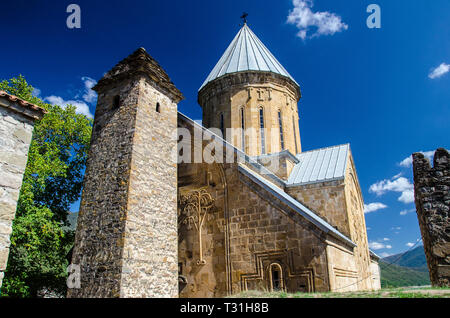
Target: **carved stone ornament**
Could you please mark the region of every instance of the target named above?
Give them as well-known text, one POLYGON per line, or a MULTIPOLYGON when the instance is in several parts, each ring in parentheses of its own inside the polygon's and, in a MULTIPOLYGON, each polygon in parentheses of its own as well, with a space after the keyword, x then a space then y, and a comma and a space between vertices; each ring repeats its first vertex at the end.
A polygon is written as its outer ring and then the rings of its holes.
POLYGON ((180 199, 181 213, 180 223, 187 224, 188 230, 192 229, 193 224, 196 230, 197 230, 199 243, 199 260, 197 261, 197 265, 205 265, 206 261, 203 259, 202 240, 202 227, 208 211, 213 207, 214 200, 210 194, 204 189, 194 190, 184 195, 182 195, 180 199))

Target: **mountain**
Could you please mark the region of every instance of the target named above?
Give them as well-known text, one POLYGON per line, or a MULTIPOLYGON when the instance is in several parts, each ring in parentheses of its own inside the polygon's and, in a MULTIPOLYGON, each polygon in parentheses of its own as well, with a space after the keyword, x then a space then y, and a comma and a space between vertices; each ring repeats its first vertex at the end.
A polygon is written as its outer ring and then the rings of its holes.
POLYGON ((76 229, 77 224, 78 212, 69 212, 67 218, 69 222, 70 226, 68 227, 67 228, 75 231, 76 229))
POLYGON ((421 245, 408 252, 404 253, 397 254, 382 258, 382 262, 383 261, 390 264, 395 262, 395 265, 412 268, 413 269, 424 271, 428 272, 427 263, 423 245, 421 245))
POLYGON ((404 253, 397 254, 380 259, 381 281, 382 288, 389 287, 416 286, 426 285, 430 285, 429 275, 427 265, 425 254, 423 246, 418 246, 412 250, 404 253))

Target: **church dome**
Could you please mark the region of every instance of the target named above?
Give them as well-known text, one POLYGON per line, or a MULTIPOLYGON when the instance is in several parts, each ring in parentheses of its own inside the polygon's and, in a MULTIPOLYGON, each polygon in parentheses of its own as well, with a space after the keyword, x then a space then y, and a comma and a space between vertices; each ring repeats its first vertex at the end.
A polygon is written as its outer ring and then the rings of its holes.
POLYGON ((225 75, 239 72, 252 71, 271 72, 288 78, 294 82, 298 87, 299 85, 267 48, 245 23, 239 31, 200 88, 199 91, 209 83, 225 75))

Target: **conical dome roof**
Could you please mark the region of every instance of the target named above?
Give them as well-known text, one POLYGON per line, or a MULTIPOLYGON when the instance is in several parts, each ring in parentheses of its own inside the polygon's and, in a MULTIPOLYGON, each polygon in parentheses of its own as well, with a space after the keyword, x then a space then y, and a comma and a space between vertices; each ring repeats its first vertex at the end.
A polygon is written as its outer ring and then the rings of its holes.
POLYGON ((200 88, 199 91, 208 83, 224 75, 232 73, 248 71, 259 71, 275 73, 290 78, 298 87, 298 84, 261 41, 251 30, 246 24, 244 24, 209 75, 200 88))

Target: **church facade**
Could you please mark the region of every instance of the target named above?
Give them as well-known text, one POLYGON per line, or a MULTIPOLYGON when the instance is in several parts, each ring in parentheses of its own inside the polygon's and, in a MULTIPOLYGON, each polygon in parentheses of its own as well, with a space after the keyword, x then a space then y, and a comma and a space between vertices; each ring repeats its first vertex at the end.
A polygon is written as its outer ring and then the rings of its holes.
POLYGON ((198 91, 198 101, 203 111, 202 125, 177 111, 177 104, 183 97, 159 64, 142 47, 120 62, 102 78, 94 89, 99 93, 80 209, 72 263, 80 265, 81 285, 68 291, 68 297, 221 297, 249 290, 283 290, 288 292, 345 291, 380 289, 379 257, 369 250, 364 215, 364 204, 349 144, 334 146, 302 152, 297 104, 301 97, 300 86, 270 52, 245 23, 198 91))

